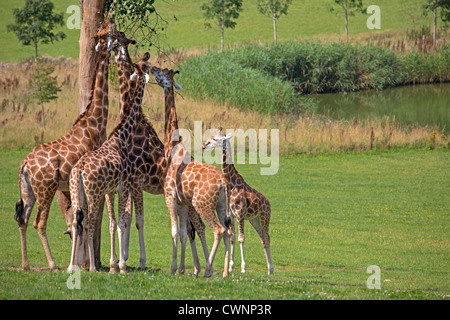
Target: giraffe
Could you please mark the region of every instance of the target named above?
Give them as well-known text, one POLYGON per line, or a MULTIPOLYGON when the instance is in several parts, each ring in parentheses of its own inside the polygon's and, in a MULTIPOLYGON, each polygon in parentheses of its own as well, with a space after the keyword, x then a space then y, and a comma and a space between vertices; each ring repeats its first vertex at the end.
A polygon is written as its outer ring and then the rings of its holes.
MULTIPOLYGON (((20 199, 16 204, 15 218, 19 226, 22 249, 22 267, 25 271, 30 268, 27 255, 26 234, 29 220, 34 204, 37 203, 37 212, 33 226, 37 230, 44 248, 50 270, 58 269, 53 259, 46 234, 46 226, 51 203, 56 192, 65 193, 69 192, 69 177, 71 169, 82 155, 101 146, 106 137, 106 125, 108 114, 108 76, 109 54, 116 35, 114 20, 109 15, 95 36, 98 41, 96 48, 97 54, 96 75, 93 82, 94 93, 91 102, 83 113, 77 119, 70 130, 62 137, 56 140, 36 146, 23 160, 19 166, 18 181, 20 199)), ((66 217, 66 223, 71 220, 66 217)))
MULTIPOLYGON (((267 198, 258 191, 247 184, 244 179, 239 173, 234 166, 231 151, 231 146, 229 140, 232 135, 222 135, 222 128, 219 128, 219 132, 203 144, 203 149, 208 148, 222 147, 222 171, 229 184, 230 192, 230 207, 232 214, 236 219, 238 223, 239 236, 238 240, 240 244, 241 254, 241 272, 245 274, 246 266, 244 256, 244 220, 249 220, 251 224, 257 232, 264 249, 268 268, 268 274, 271 275, 274 271, 271 258, 269 228, 271 213, 271 207, 267 198)), ((234 265, 234 245, 235 241, 234 222, 232 218, 231 226, 232 234, 231 239, 230 272, 234 265)))
MULTIPOLYGON (((143 195, 143 190, 152 194, 163 194, 163 182, 161 178, 165 169, 164 152, 164 147, 152 125, 144 115, 145 114, 141 113, 137 115, 136 129, 133 134, 133 141, 134 147, 132 152, 129 157, 135 171, 133 179, 136 183, 132 187, 127 204, 127 216, 129 219, 125 233, 124 240, 124 257, 126 261, 128 257, 129 237, 131 224, 132 204, 135 208, 136 226, 139 232, 140 254, 140 269, 145 268, 146 259, 143 230, 144 224, 143 195)), ((135 87, 135 81, 130 80, 131 76, 134 72, 132 63, 127 49, 128 45, 136 41, 128 39, 121 31, 118 41, 119 45, 115 47, 114 51, 118 69, 120 89, 120 114, 122 119, 126 111, 126 106, 129 105, 128 100, 135 87)))
MULTIPOLYGON (((137 86, 132 98, 127 100, 130 106, 125 106, 126 110, 123 118, 110 135, 107 141, 99 149, 86 153, 73 168, 70 177, 70 191, 73 207, 75 212, 72 227, 73 234, 82 236, 83 226, 87 233, 85 238, 89 247, 90 271, 95 271, 93 244, 94 229, 99 202, 103 196, 108 195, 111 200, 116 191, 119 195, 118 215, 119 221, 117 225, 113 209, 109 212, 110 216, 111 252, 110 271, 114 273, 117 269, 117 263, 115 257, 115 232, 118 225, 119 231, 119 250, 120 254, 119 267, 121 273, 126 273, 126 265, 124 257, 123 237, 126 225, 129 220, 125 213, 125 208, 128 197, 134 183, 134 169, 132 159, 135 147, 133 137, 138 119, 142 114, 141 104, 145 85, 148 81, 149 59, 150 55, 146 53, 142 59, 134 65, 136 71, 130 79, 137 81, 137 86), (84 212, 87 216, 84 220, 84 212)), ((74 237, 71 259, 68 271, 72 270, 75 263, 77 237, 74 237)), ((114 202, 111 201, 111 208, 114 202)))
MULTIPOLYGON (((164 146, 153 127, 146 117, 141 117, 137 124, 140 128, 136 130, 133 138, 135 145, 142 145, 141 153, 136 148, 134 165, 137 173, 143 180, 143 190, 153 195, 163 194, 164 190, 164 183, 163 174, 167 166, 164 155, 164 146)), ((128 50, 128 44, 135 44, 135 41, 127 38, 123 32, 119 32, 118 45, 114 49, 115 58, 118 68, 120 91, 120 115, 122 120, 127 100, 131 95, 135 88, 135 83, 130 80, 130 76, 134 73, 133 66, 128 50)), ((130 220, 127 222, 127 226, 124 237, 124 257, 126 261, 128 257, 129 237, 131 224, 132 210, 133 203, 135 204, 136 222, 136 226, 139 232, 141 256, 139 269, 145 268, 145 251, 143 237, 143 198, 141 188, 134 188, 130 194, 127 204, 127 216, 130 220)), ((206 245, 204 234, 205 227, 201 219, 196 219, 192 224, 198 229, 199 236, 206 245)), ((194 233, 190 232, 189 237, 194 257, 197 257, 195 244, 194 233)), ((200 268, 198 260, 194 258, 195 269, 194 274, 198 275, 200 268)))
POLYGON ((210 278, 213 274, 212 267, 216 252, 221 239, 224 238, 225 248, 225 264, 223 276, 228 276, 229 237, 227 230, 229 224, 228 205, 228 186, 224 176, 216 167, 196 161, 186 150, 179 135, 174 93, 174 84, 178 90, 182 88, 174 82, 173 78, 177 71, 153 67, 152 71, 158 84, 164 89, 166 121, 165 126, 164 150, 167 163, 164 182, 164 192, 166 204, 170 213, 172 229, 173 251, 171 273, 175 275, 177 268, 177 248, 178 236, 180 237, 181 247, 180 270, 184 270, 184 258, 187 235, 187 220, 189 213, 198 213, 214 231, 214 243, 210 254, 207 258, 204 276, 210 278), (218 213, 219 219, 214 215, 214 210, 218 213), (180 226, 178 229, 178 216, 180 221, 180 226))

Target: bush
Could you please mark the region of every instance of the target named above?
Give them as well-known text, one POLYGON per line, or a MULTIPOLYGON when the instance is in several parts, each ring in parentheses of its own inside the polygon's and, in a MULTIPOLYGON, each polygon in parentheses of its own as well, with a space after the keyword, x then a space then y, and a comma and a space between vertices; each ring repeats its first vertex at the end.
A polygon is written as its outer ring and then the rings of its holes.
POLYGON ((195 98, 203 99, 207 99, 240 107, 243 110, 252 110, 264 113, 275 113, 279 112, 286 113, 298 113, 312 109, 313 105, 310 100, 295 94, 292 84, 270 76, 257 70, 242 66, 235 61, 227 54, 215 53, 211 52, 205 56, 191 58, 178 68, 180 71, 179 80, 183 85, 186 92, 195 98))

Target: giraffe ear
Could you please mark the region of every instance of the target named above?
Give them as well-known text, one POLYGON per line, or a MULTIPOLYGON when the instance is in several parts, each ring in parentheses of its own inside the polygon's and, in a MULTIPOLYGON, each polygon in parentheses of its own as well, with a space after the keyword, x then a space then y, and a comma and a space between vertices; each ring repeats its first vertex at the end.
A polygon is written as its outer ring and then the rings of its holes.
POLYGON ((232 138, 232 134, 227 134, 224 138, 224 140, 230 140, 232 138))
POLYGON ((149 78, 150 78, 148 74, 146 72, 145 77, 145 83, 148 83, 149 82, 149 78))
POLYGON ((100 48, 101 45, 99 41, 95 47, 95 51, 97 52, 101 49, 100 48))
POLYGON ((130 81, 135 81, 137 75, 138 74, 134 73, 130 76, 130 81))
POLYGON ((182 89, 181 85, 180 85, 174 81, 174 85, 176 89, 181 91, 182 89))

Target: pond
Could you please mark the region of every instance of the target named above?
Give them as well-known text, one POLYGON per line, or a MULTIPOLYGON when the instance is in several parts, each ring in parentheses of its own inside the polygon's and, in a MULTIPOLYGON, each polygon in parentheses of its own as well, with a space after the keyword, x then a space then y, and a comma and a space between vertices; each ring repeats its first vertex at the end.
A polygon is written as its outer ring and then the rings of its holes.
POLYGON ((388 116, 403 125, 410 125, 417 124, 424 126, 436 127, 446 133, 450 133, 450 83, 415 85, 396 87, 378 91, 371 90, 348 93, 309 95, 318 106, 317 112, 328 116, 335 119, 363 119, 388 116))

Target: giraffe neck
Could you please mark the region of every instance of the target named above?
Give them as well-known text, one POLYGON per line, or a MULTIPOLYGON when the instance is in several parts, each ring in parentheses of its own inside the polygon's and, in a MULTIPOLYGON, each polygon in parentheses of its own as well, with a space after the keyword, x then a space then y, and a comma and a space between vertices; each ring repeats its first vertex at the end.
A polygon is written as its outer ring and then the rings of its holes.
POLYGON ((113 131, 110 136, 111 137, 115 134, 118 139, 119 147, 127 153, 124 154, 128 154, 130 150, 128 149, 132 148, 133 132, 137 125, 138 121, 142 115, 142 109, 141 107, 143 94, 144 92, 145 80, 143 77, 139 77, 137 87, 134 93, 132 98, 128 100, 124 107, 126 111, 123 118, 118 126, 113 131))
POLYGON ((127 105, 127 101, 130 100, 133 94, 136 84, 130 80, 131 74, 135 73, 134 72, 133 68, 126 46, 124 49, 126 53, 126 62, 121 57, 117 61, 118 73, 119 77, 120 97, 120 119, 122 120, 125 113, 126 112, 125 107, 127 105))
POLYGON ((178 128, 177 117, 175 105, 174 92, 173 86, 167 87, 169 88, 164 88, 165 98, 165 137, 164 142, 165 158, 168 159, 171 154, 174 147, 179 143, 178 128))
POLYGON ((231 145, 229 141, 227 140, 228 141, 224 141, 222 151, 222 172, 224 175, 227 181, 233 183, 236 178, 240 176, 234 165, 232 156, 231 151, 231 145))
POLYGON ((96 76, 95 77, 94 93, 92 98, 91 105, 87 112, 88 121, 84 123, 89 127, 99 134, 104 141, 106 138, 106 126, 108 115, 108 79, 109 57, 109 52, 106 45, 102 45, 99 54, 99 58, 96 76))

